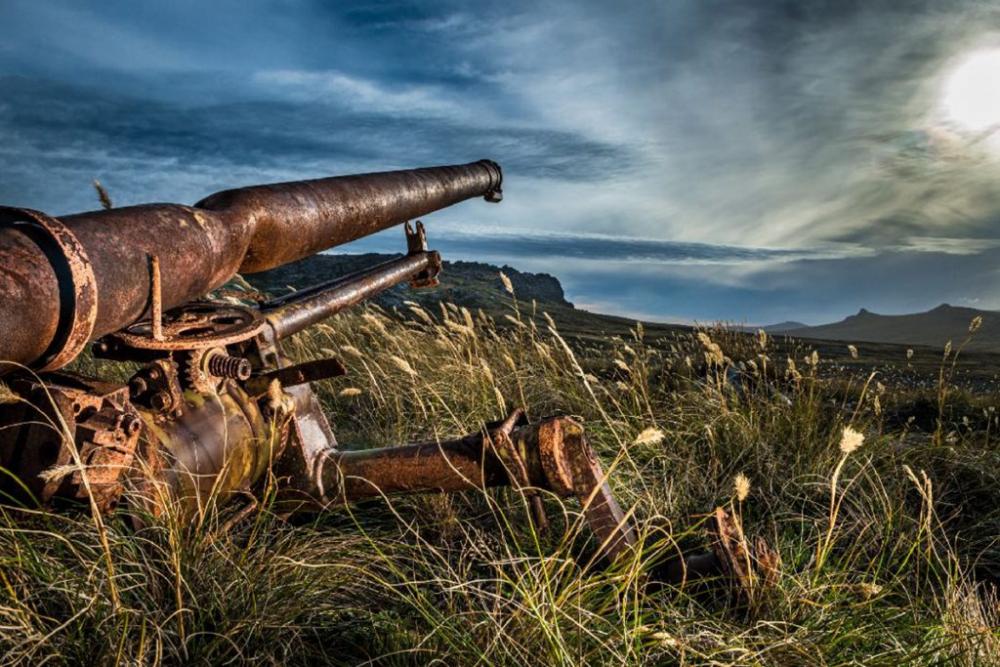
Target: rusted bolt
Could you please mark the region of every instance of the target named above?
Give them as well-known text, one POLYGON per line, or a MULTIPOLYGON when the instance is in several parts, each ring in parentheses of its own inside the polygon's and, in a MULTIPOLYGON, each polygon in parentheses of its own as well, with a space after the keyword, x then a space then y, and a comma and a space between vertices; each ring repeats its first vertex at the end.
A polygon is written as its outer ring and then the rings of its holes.
POLYGON ((158 411, 162 411, 171 405, 172 401, 170 394, 164 391, 161 391, 154 394, 150 399, 150 403, 153 408, 158 411))
POLYGON ((216 354, 209 357, 207 364, 207 370, 213 375, 218 377, 231 378, 241 380, 248 380, 251 374, 251 366, 248 359, 240 357, 235 357, 222 354, 216 354))
POLYGON ((136 377, 129 381, 129 387, 130 395, 133 397, 143 394, 148 390, 148 385, 144 378, 136 377))
POLYGON ((126 414, 122 416, 120 425, 122 430, 128 436, 134 435, 141 427, 141 419, 134 415, 126 414))

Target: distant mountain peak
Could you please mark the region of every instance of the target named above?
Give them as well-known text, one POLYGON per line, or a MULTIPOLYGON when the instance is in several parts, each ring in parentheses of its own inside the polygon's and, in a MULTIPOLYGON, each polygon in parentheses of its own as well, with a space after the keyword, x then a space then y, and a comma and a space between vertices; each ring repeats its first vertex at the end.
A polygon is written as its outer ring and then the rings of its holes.
POLYGON ((844 341, 852 343, 869 342, 915 345, 942 346, 949 340, 961 340, 968 335, 970 321, 977 316, 982 317, 982 327, 969 345, 974 348, 981 349, 1000 350, 1000 312, 988 311, 943 303, 930 310, 918 313, 885 315, 874 313, 864 308, 840 321, 817 326, 798 328, 787 333, 795 337, 844 341))

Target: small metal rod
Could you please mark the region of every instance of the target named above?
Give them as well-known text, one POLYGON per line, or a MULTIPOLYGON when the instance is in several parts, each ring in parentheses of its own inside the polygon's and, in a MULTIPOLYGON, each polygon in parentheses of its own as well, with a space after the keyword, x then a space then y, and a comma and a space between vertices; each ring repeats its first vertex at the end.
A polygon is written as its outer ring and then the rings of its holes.
POLYGON ((291 294, 284 298, 280 304, 262 307, 263 314, 271 326, 276 340, 288 337, 341 311, 436 267, 440 265, 440 257, 437 252, 431 251, 405 256, 353 274, 349 279, 338 280, 318 291, 311 288, 305 295, 291 294))
POLYGON ((162 315, 162 292, 160 263, 158 255, 150 255, 151 293, 151 331, 153 339, 157 341, 164 341, 162 315))

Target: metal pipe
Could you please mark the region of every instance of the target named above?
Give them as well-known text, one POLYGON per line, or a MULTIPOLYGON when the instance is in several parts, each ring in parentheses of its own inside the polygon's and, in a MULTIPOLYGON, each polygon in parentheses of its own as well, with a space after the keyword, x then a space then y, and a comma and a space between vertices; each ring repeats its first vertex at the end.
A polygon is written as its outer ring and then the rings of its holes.
POLYGON ((273 329, 275 340, 286 338, 315 324, 346 308, 361 302, 383 291, 426 272, 436 272, 440 264, 440 257, 436 251, 416 253, 382 263, 374 267, 353 273, 319 288, 310 288, 301 295, 294 293, 263 307, 265 317, 273 329))
POLYGON ((484 159, 475 163, 257 186, 216 193, 191 207, 171 204, 155 204, 95 211, 56 218, 29 209, 0 208, 0 359, 50 370, 70 362, 90 340, 133 324, 151 311, 152 279, 148 256, 159 257, 163 310, 180 306, 226 283, 236 272, 256 273, 365 236, 476 196, 499 201, 503 176, 497 164, 484 159))

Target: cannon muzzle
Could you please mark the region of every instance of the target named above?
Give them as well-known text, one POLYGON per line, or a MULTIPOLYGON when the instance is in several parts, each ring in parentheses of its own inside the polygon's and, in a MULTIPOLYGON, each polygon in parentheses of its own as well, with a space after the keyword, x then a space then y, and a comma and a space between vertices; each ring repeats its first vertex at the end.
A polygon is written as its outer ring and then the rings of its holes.
MULTIPOLYGON (((467 164, 357 175, 248 187, 215 193, 192 206, 151 204, 82 213, 54 218, 30 209, 0 208, 0 360, 47 370, 58 369, 73 360, 89 341, 135 323, 151 310, 154 273, 158 273, 163 310, 180 306, 224 284, 238 272, 254 274, 363 237, 473 197, 495 202, 501 200, 502 172, 495 162, 483 160, 467 164), (151 270, 152 257, 157 257, 158 272, 151 270)), ((10 364, 0 367, 0 373, 11 370, 10 364)))

